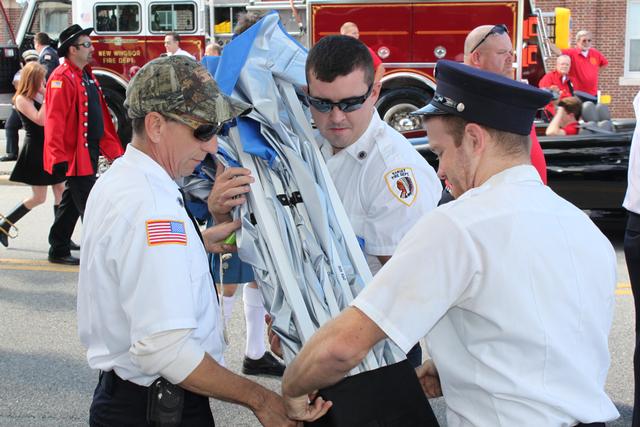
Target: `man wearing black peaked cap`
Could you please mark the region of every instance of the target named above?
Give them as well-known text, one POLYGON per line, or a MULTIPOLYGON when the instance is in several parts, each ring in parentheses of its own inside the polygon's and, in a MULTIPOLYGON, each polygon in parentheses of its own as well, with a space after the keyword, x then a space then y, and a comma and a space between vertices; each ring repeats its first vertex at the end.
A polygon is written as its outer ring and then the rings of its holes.
POLYGON ((67 183, 49 235, 50 246, 48 260, 53 263, 75 265, 79 264, 79 259, 71 255, 71 236, 78 217, 83 215, 87 199, 96 179, 97 165, 100 154, 110 161, 122 155, 123 149, 109 114, 102 90, 92 71, 90 64, 94 49, 89 35, 94 28, 82 28, 76 23, 61 32, 59 39, 58 55, 65 58, 65 62, 54 70, 48 78, 45 101, 46 107, 44 153, 44 167, 47 172, 58 177, 67 177, 67 183))
POLYGON ((456 199, 424 215, 402 240, 391 259, 340 316, 320 329, 286 370, 283 379, 283 395, 289 408, 299 408, 306 404, 306 394, 341 380, 375 343, 387 336, 406 351, 424 335, 431 359, 416 370, 426 394, 432 397, 445 395, 448 426, 555 426, 598 425, 616 418, 619 414, 604 389, 609 360, 607 341, 613 313, 616 263, 614 248, 584 213, 554 193, 544 185, 529 159, 529 133, 536 110, 549 102, 549 93, 507 78, 451 61, 440 61, 436 68, 437 90, 430 104, 421 110, 432 150, 440 157, 439 177, 450 182, 456 199))

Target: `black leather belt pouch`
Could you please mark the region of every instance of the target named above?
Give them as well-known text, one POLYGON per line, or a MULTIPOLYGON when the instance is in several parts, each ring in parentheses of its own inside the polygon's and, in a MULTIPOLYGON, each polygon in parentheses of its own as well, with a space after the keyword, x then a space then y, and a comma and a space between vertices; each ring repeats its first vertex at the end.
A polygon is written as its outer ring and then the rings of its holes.
POLYGON ((164 378, 160 377, 151 384, 148 390, 147 413, 147 421, 151 424, 157 427, 169 427, 180 426, 184 403, 184 390, 180 387, 171 383, 164 378))

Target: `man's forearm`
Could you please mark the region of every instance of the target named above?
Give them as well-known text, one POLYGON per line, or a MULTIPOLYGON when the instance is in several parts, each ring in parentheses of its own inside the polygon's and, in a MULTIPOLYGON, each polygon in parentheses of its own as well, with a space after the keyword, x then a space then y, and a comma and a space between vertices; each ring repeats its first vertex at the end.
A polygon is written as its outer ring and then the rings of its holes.
POLYGON ((287 368, 283 377, 282 386, 282 393, 284 397, 292 397, 304 395, 334 384, 342 380, 353 367, 357 365, 360 361, 354 361, 350 363, 330 356, 330 353, 325 350, 321 340, 316 340, 315 336, 303 349, 300 353, 287 368))
POLYGON ((384 337, 384 333, 360 311, 353 307, 348 307, 335 319, 329 322, 318 331, 305 345, 299 354, 285 371, 282 387, 283 396, 294 397, 303 395, 336 383, 343 379, 348 372, 362 361, 372 346, 384 337))
POLYGON ((207 353, 201 363, 187 377, 183 382, 179 384, 183 388, 195 393, 242 405, 249 408, 254 412, 261 410, 263 406, 268 400, 269 391, 262 386, 232 372, 220 365, 207 353))

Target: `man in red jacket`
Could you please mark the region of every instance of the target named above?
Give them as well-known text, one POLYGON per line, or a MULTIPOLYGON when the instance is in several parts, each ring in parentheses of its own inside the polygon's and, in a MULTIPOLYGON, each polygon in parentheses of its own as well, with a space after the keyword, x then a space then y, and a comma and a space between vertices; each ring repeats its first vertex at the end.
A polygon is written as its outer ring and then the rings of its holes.
POLYGON ((561 50, 552 44, 551 47, 555 54, 561 53, 570 56, 572 64, 569 74, 571 80, 576 91, 582 91, 594 96, 597 96, 599 69, 608 65, 608 61, 606 57, 596 49, 592 47, 592 34, 586 30, 581 30, 576 35, 576 47, 561 50))
POLYGON ((67 184, 57 213, 49 235, 49 261, 53 263, 72 265, 79 265, 79 259, 71 255, 69 245, 74 226, 78 217, 83 215, 88 195, 96 180, 98 159, 101 154, 110 161, 123 154, 123 149, 112 122, 100 87, 89 65, 94 50, 89 35, 94 28, 83 29, 75 23, 61 32, 58 53, 60 57, 65 57, 65 62, 53 71, 47 83, 44 153, 44 169, 55 176, 67 176, 67 184))

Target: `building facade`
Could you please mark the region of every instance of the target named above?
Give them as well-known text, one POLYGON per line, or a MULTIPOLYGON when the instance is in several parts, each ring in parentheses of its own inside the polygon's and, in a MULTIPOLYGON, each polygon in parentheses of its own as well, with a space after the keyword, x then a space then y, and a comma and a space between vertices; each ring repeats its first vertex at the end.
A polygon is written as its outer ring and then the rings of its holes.
MULTIPOLYGON (((571 10, 571 39, 572 47, 575 40, 575 34, 583 28, 592 32, 593 46, 599 50, 609 60, 609 65, 601 69, 599 77, 599 88, 602 94, 607 94, 611 96, 611 110, 613 118, 634 118, 632 103, 633 99, 640 89, 640 0, 535 0, 536 7, 545 12, 553 11, 555 7, 564 7, 571 10)), ((554 69, 555 63, 555 58, 551 58, 547 63, 548 69, 554 69)))

